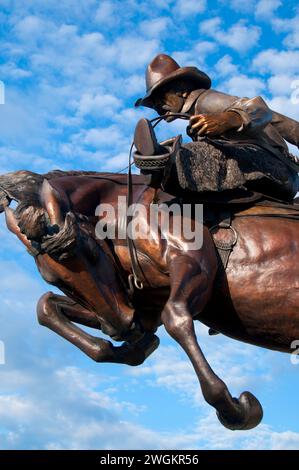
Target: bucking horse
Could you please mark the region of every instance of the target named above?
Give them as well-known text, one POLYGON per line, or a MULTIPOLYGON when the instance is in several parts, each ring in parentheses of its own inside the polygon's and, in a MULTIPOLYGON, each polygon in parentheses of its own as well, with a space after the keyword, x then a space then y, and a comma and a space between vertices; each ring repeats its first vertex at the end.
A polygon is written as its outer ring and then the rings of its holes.
MULTIPOLYGON (((208 220, 214 206, 204 205, 205 216, 202 222, 202 242, 200 248, 190 248, 186 239, 173 233, 171 229, 162 237, 161 231, 146 239, 135 240, 134 251, 126 238, 97 238, 97 208, 101 203, 116 207, 119 196, 127 196, 127 176, 123 174, 88 172, 65 172, 57 170, 43 175, 27 171, 19 171, 0 176, 0 211, 4 212, 8 229, 16 235, 35 259, 36 265, 44 280, 60 289, 64 295, 59 295, 49 292, 43 295, 37 305, 38 321, 75 345, 96 362, 108 362, 138 366, 160 345, 156 330, 162 325, 184 350, 193 365, 205 400, 216 409, 218 418, 225 427, 234 430, 248 430, 260 424, 263 414, 259 401, 248 391, 242 393, 238 399, 233 397, 224 382, 214 372, 204 356, 194 330, 194 321, 198 320, 209 327, 211 334, 221 333, 237 340, 270 349, 292 353, 292 342, 299 339, 299 243, 298 206, 278 204, 236 205, 231 214, 231 223, 227 225, 215 224, 213 230, 208 220), (217 245, 223 248, 228 237, 235 235, 225 267, 221 269, 217 245), (91 335, 78 326, 79 324, 100 330, 114 341, 91 335), (10 205, 12 201, 18 202, 14 209, 10 205)), ((146 185, 142 175, 132 175, 132 201, 143 205, 146 210, 139 214, 139 223, 151 230, 147 216, 153 202, 170 201, 174 197, 146 185)), ((116 212, 107 223, 107 229, 119 224, 126 224, 126 212, 116 212)))

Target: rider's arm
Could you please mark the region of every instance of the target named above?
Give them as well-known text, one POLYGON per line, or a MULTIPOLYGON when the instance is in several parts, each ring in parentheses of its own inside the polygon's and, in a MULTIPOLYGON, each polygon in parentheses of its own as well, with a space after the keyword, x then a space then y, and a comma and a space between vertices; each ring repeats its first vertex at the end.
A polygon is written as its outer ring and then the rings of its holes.
POLYGON ((299 148, 299 122, 293 119, 283 115, 277 112, 273 111, 272 114, 272 119, 271 123, 284 139, 291 143, 299 148))
POLYGON ((236 112, 240 117, 242 122, 240 127, 236 130, 241 131, 248 129, 253 131, 262 129, 271 122, 272 116, 272 112, 265 102, 260 96, 250 99, 246 97, 242 98, 213 90, 211 89, 198 98, 195 108, 195 114, 204 114, 221 113, 229 111, 236 112))
POLYGON ((233 111, 239 114, 242 120, 242 124, 237 131, 241 131, 245 129, 249 129, 253 131, 262 129, 270 123, 272 119, 272 112, 263 99, 259 96, 258 96, 251 99, 247 98, 239 98, 235 101, 224 111, 233 111))

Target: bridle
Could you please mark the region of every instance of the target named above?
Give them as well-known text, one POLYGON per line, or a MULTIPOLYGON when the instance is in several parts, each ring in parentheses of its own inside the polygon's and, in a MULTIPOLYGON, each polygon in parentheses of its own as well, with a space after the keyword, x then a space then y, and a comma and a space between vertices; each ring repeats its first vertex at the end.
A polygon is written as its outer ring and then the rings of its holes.
MULTIPOLYGON (((126 220, 126 235, 127 245, 129 250, 132 272, 128 277, 129 289, 130 294, 133 296, 134 288, 141 290, 144 288, 144 284, 145 276, 140 266, 138 258, 137 250, 134 242, 129 232, 129 225, 133 219, 133 215, 129 215, 129 209, 133 202, 133 193, 132 172, 131 168, 134 162, 132 162, 132 154, 134 146, 134 141, 131 145, 129 153, 128 169, 127 180, 127 197, 126 220)), ((185 113, 168 113, 160 116, 151 120, 150 121, 154 128, 163 120, 168 117, 174 117, 186 120, 190 119, 189 115, 185 113)))

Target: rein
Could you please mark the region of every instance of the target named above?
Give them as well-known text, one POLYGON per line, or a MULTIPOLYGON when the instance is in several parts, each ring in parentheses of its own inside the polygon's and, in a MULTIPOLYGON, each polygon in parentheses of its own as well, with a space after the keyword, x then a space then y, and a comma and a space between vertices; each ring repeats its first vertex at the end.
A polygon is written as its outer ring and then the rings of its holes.
MULTIPOLYGON (((133 195, 132 172, 131 168, 133 164, 132 159, 132 153, 134 145, 134 141, 130 147, 128 164, 127 187, 127 201, 126 224, 126 235, 127 245, 129 250, 132 272, 128 277, 129 289, 130 294, 133 295, 134 291, 134 287, 139 290, 142 290, 144 287, 145 276, 139 263, 137 251, 136 246, 130 234, 128 229, 129 225, 133 218, 133 215, 128 215, 129 208, 133 202, 133 195)), ((189 120, 190 116, 185 113, 168 113, 170 114, 165 114, 151 120, 150 119, 150 123, 153 123, 153 129, 164 119, 168 117, 176 117, 182 119, 189 120)))

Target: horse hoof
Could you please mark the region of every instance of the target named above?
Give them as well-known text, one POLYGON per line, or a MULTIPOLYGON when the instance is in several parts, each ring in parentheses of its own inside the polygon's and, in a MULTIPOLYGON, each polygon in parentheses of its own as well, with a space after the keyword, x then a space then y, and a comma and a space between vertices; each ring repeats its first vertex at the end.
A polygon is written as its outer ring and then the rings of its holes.
POLYGON ((145 360, 159 347, 160 343, 160 341, 158 337, 154 334, 145 334, 144 338, 141 339, 139 343, 137 343, 138 347, 143 350, 144 354, 144 360, 145 360))
POLYGON ((238 400, 236 399, 236 404, 240 409, 243 418, 237 420, 235 419, 231 419, 227 416, 224 416, 217 412, 217 416, 222 425, 228 429, 233 430, 249 430, 254 428, 259 425, 263 417, 263 411, 262 407, 260 403, 254 395, 249 392, 243 392, 240 396, 238 400))
POLYGON ((142 364, 158 347, 160 343, 159 339, 156 335, 152 334, 145 334, 144 338, 143 338, 138 342, 133 344, 125 343, 121 346, 120 346, 118 350, 121 358, 121 362, 131 366, 138 366, 142 364))

